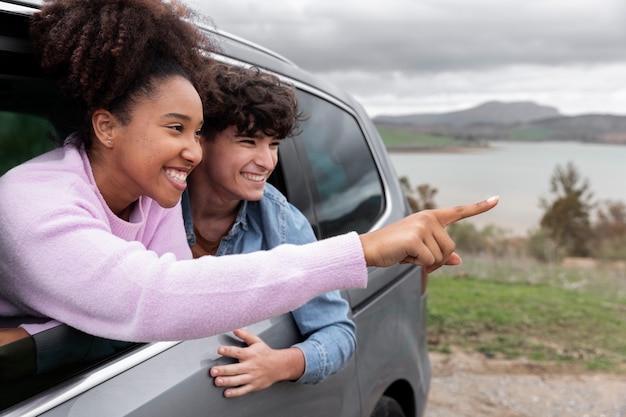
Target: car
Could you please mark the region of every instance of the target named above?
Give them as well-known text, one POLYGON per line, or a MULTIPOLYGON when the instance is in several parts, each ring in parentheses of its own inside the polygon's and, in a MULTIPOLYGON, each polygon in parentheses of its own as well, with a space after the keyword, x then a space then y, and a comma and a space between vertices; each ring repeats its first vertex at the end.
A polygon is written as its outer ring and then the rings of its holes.
MULTIPOLYGON (((422 416, 425 409, 431 377, 426 334, 426 290, 419 266, 397 265, 389 268, 370 268, 367 288, 341 291, 351 307, 352 317, 357 326, 357 351, 346 368, 316 386, 282 381, 265 390, 234 399, 224 399, 222 389, 215 387, 208 371, 215 364, 227 363, 217 353, 218 345, 239 343, 230 333, 195 340, 134 344, 123 351, 99 360, 68 365, 59 370, 18 380, 0 382, 0 416, 133 416, 280 416, 397 417, 422 416)), ((308 116, 298 137, 284 141, 280 148, 278 166, 270 181, 307 217, 320 239, 349 231, 367 232, 401 219, 411 212, 399 181, 375 126, 360 104, 340 89, 300 68, 289 60, 267 49, 233 35, 207 27, 201 27, 222 49, 213 58, 232 64, 257 67, 296 85, 299 106, 308 116)), ((56 86, 43 79, 28 37, 29 16, 41 6, 39 1, 0 1, 0 175, 13 166, 52 148, 46 138, 49 132, 65 132, 71 129, 71 122, 64 118, 63 103, 56 86)), ((249 329, 275 348, 290 346, 301 338, 289 313, 251 325, 249 329)), ((0 362, 15 359, 0 353, 0 362)))

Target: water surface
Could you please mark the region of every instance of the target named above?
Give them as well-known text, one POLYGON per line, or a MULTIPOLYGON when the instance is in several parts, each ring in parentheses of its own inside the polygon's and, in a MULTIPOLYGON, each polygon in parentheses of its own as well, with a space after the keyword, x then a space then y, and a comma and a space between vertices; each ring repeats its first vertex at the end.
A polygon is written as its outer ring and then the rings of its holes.
POLYGON ((457 205, 477 201, 493 195, 500 195, 500 204, 491 211, 471 219, 479 228, 487 224, 494 224, 509 230, 513 233, 523 235, 530 229, 538 227, 543 211, 539 204, 540 197, 551 199, 550 179, 557 165, 565 166, 569 160, 574 163, 582 177, 588 180, 596 201, 608 199, 626 202, 626 146, 561 142, 530 143, 512 142, 492 142, 489 148, 457 153, 389 153, 399 176, 407 176, 413 186, 425 183, 439 190, 434 199, 438 207, 457 205))

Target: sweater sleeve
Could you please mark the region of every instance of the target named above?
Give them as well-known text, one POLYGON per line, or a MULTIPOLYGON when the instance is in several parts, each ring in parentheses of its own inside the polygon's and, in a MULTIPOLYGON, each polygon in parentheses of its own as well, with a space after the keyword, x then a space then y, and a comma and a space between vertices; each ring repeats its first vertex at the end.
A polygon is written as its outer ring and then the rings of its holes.
MULTIPOLYGON (((172 253, 158 255, 138 242, 125 240, 112 234, 90 203, 70 196, 83 194, 47 186, 49 190, 44 202, 28 196, 33 192, 18 193, 4 182, 0 186, 0 276, 0 313, 11 311, 49 317, 91 334, 118 340, 143 342, 200 338, 247 325, 295 309, 313 297, 334 289, 366 287, 367 271, 358 235, 353 233, 302 246, 284 245, 271 250, 242 255, 180 260, 172 253)), ((165 235, 171 233, 184 239, 184 230, 162 230, 165 235)))

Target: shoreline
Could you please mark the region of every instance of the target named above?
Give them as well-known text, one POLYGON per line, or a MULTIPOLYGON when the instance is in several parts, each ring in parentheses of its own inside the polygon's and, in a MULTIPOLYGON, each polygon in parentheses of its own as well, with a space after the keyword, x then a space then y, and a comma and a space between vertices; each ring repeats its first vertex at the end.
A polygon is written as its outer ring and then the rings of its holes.
POLYGON ((388 153, 465 153, 483 150, 493 149, 493 144, 504 143, 535 143, 539 144, 554 143, 574 143, 588 145, 626 146, 626 141, 579 141, 575 140, 569 141, 558 140, 548 141, 526 141, 504 140, 486 140, 479 143, 462 144, 464 143, 449 145, 436 145, 438 144, 430 145, 385 145, 386 149, 388 153))
POLYGON ((387 153, 467 153, 471 152, 491 149, 490 144, 484 144, 486 145, 474 146, 451 145, 449 146, 445 145, 423 146, 418 145, 412 146, 386 146, 387 153))

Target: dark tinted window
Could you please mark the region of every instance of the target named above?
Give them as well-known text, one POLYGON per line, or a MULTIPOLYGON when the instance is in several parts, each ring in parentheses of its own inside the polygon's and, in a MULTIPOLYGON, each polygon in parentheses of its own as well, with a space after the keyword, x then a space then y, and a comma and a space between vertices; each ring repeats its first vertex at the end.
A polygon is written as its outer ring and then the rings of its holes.
POLYGON ((55 133, 52 125, 48 120, 40 116, 3 111, 0 111, 0 148, 2 151, 0 154, 0 175, 4 174, 8 169, 44 152, 54 147, 53 141, 47 139, 55 133))
MULTIPOLYGON (((62 325, 23 339, 7 344, 7 338, 0 338, 0 410, 8 407, 83 371, 117 354, 135 346, 135 344, 116 342, 91 336, 62 325)), ((3 111, 0 111, 0 175, 19 164, 54 148, 54 142, 50 139, 58 133, 52 122, 46 117, 40 114, 8 110, 15 105, 15 101, 7 100, 0 94, 0 104, 3 111)), ((0 331, 4 328, 14 328, 29 319, 12 319, 0 317, 0 331)))
POLYGON ((299 91, 298 96, 300 107, 309 118, 302 125, 301 137, 314 181, 311 187, 314 203, 314 210, 321 237, 326 237, 341 234, 349 231, 366 232, 371 228, 384 210, 383 188, 379 174, 365 137, 355 118, 347 112, 336 106, 310 94, 299 91))
MULTIPOLYGON (((92 368, 139 345, 134 343, 115 341, 89 335, 65 325, 61 325, 7 344, 0 344, 0 410, 27 399, 33 395, 92 368)), ((0 327, 14 327, 23 322, 18 319, 12 319, 0 318, 0 327)))

